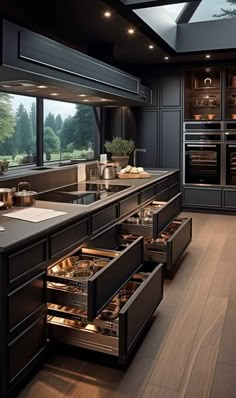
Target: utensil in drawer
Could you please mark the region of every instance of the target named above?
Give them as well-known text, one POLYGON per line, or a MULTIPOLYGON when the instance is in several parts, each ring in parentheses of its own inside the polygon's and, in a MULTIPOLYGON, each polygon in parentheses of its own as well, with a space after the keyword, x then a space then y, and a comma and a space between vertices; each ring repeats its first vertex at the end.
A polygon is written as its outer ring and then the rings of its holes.
POLYGON ((101 319, 106 320, 112 320, 116 318, 119 314, 119 309, 120 309, 118 304, 116 303, 118 302, 110 302, 107 307, 101 312, 100 317, 101 319))
POLYGON ((109 262, 109 260, 108 259, 104 259, 100 258, 102 259, 94 259, 93 271, 96 273, 97 272, 106 266, 109 262))
POLYGON ((71 272, 70 276, 74 279, 78 281, 85 282, 83 281, 88 281, 93 274, 93 271, 91 269, 87 268, 77 268, 71 272))

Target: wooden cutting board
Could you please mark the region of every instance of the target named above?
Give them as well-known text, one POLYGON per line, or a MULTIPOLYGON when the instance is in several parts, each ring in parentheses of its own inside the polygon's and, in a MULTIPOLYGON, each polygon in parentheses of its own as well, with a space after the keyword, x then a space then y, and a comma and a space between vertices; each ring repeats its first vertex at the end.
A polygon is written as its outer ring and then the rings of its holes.
POLYGON ((150 178, 151 176, 152 175, 146 172, 141 172, 143 173, 136 173, 138 174, 132 173, 127 173, 123 174, 119 173, 117 174, 118 178, 123 179, 135 179, 146 178, 150 178))

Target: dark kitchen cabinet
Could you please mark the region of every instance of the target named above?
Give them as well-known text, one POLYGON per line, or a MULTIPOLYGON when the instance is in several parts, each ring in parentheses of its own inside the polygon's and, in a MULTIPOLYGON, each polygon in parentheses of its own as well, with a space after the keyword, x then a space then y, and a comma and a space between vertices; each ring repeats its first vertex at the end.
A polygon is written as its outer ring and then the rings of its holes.
POLYGON ((185 185, 184 190, 184 206, 188 207, 189 206, 195 206, 208 208, 212 207, 213 208, 221 208, 222 206, 222 189, 220 188, 215 188, 193 187, 186 187, 185 185))
POLYGON ((203 120, 221 120, 221 73, 219 68, 210 66, 212 67, 205 67, 195 68, 190 71, 185 73, 185 111, 184 120, 194 120, 198 121, 203 120))
POLYGON ((160 110, 160 128, 159 133, 160 137, 161 159, 161 167, 166 168, 181 168, 181 153, 182 131, 182 111, 178 109, 174 110, 170 109, 160 110))
POLYGON ((165 108, 173 107, 174 108, 181 107, 182 105, 182 74, 181 72, 177 72, 175 73, 172 72, 161 75, 160 80, 160 107, 165 108))
POLYGON ((137 164, 141 165, 145 168, 153 168, 160 167, 159 162, 160 164, 159 157, 160 157, 159 153, 160 149, 158 143, 158 110, 154 108, 153 110, 141 110, 137 113, 136 126, 137 132, 136 130, 137 138, 137 147, 146 149, 146 153, 137 153, 137 164))

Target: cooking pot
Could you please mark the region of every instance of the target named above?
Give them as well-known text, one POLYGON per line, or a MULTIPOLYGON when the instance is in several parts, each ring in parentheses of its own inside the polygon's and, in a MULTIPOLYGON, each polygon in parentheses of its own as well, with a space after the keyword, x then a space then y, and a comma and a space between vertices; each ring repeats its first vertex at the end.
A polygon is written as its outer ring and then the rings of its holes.
POLYGON ((102 172, 102 178, 105 179, 112 179, 116 178, 116 174, 115 169, 113 166, 106 165, 108 166, 105 166, 102 172))
POLYGON ((15 192, 14 197, 14 205, 19 206, 24 206, 33 205, 35 202, 37 196, 37 192, 33 191, 30 190, 30 184, 27 182, 20 182, 17 187, 19 189, 15 192), (22 187, 28 188, 28 190, 26 189, 22 189, 22 187))
POLYGON ((12 207, 13 201, 13 197, 15 190, 15 188, 0 188, 0 208, 2 209, 6 209, 12 207))

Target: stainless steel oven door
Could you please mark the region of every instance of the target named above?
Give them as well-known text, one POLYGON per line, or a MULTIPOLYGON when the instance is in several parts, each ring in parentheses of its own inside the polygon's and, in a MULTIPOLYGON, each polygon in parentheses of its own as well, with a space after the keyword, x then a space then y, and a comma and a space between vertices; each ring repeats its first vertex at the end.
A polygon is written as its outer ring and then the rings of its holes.
POLYGON ((221 181, 221 144, 194 144, 184 143, 184 155, 185 159, 184 182, 187 184, 197 184, 216 185, 220 185, 221 181))

